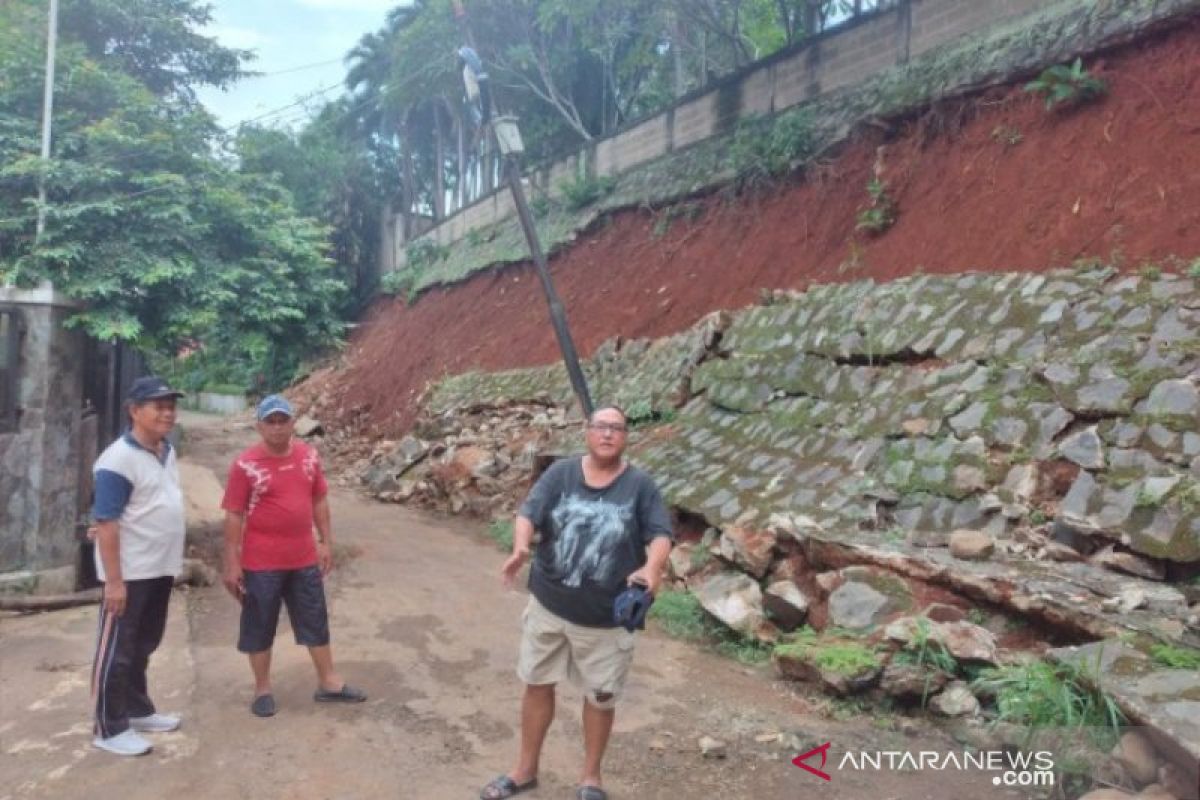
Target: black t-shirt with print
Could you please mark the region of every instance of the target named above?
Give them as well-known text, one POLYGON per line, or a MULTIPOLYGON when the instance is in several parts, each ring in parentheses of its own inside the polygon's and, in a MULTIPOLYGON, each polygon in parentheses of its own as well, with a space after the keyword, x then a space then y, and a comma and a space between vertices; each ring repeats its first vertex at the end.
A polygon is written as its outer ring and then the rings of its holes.
POLYGON ((581 456, 557 461, 540 477, 518 512, 531 521, 541 536, 535 550, 528 584, 532 594, 546 609, 570 622, 591 627, 613 627, 613 601, 626 587, 627 577, 646 563, 646 547, 655 537, 673 538, 670 515, 653 480, 644 472, 630 465, 609 485, 599 490, 585 484, 581 456))

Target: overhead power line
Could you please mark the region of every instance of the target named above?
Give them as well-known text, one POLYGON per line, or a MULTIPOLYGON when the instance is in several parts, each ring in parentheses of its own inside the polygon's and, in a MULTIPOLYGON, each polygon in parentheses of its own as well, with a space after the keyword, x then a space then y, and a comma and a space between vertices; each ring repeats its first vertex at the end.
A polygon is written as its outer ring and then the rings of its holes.
POLYGON ((342 57, 300 65, 273 71, 256 73, 244 76, 241 80, 249 80, 257 78, 274 76, 288 74, 342 62, 342 57))

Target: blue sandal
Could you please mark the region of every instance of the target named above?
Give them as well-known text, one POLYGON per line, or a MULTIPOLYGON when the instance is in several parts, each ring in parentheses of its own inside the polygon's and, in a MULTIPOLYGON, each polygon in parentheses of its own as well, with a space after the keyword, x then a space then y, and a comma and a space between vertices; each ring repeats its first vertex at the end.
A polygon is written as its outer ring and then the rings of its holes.
POLYGON ((480 793, 480 800, 498 800, 511 797, 522 792, 536 788, 538 783, 536 777, 519 786, 509 775, 501 775, 494 779, 484 786, 480 793))

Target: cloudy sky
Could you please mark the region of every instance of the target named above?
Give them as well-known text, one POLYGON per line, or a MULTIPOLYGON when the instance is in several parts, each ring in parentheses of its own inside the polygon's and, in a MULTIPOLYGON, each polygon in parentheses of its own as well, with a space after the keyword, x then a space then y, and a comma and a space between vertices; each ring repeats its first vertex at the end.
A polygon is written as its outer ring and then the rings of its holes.
MULTIPOLYGON (((227 46, 254 50, 258 57, 250 66, 252 70, 265 73, 281 73, 246 79, 227 92, 205 89, 200 94, 202 101, 213 111, 224 126, 231 126, 275 111, 319 90, 340 83, 346 71, 342 59, 363 34, 381 28, 387 11, 404 0, 207 0, 213 8, 213 21, 206 32, 227 46)), ((302 104, 260 120, 262 124, 289 124, 302 122, 306 107, 302 104)), ((341 92, 340 87, 321 96, 333 99, 341 92)))

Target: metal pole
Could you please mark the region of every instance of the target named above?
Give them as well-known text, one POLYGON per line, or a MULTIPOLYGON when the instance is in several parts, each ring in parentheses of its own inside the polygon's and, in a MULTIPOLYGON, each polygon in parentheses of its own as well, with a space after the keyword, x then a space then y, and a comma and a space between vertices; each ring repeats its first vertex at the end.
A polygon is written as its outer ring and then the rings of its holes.
MULTIPOLYGON (((41 155, 43 170, 50 160, 51 135, 51 125, 55 69, 58 11, 58 0, 50 0, 44 92, 41 146, 41 155)), ((45 217, 46 195, 45 180, 44 175, 39 178, 36 235, 35 241, 41 241, 45 226, 45 217)))
POLYGON ((517 158, 511 155, 506 158, 508 180, 522 228, 529 245, 534 264, 547 301, 552 322, 573 389, 580 402, 585 418, 590 418, 594 409, 587 385, 569 329, 562 304, 553 285, 523 188, 520 169, 517 158))
MULTIPOLYGON (((585 417, 590 419, 594 409, 589 391, 570 332, 562 304, 553 285, 523 188, 518 154, 502 154, 509 184, 523 232, 528 243, 531 255, 546 298, 553 327, 573 389, 579 401, 585 417)), ((467 11, 462 0, 452 0, 455 16, 468 45, 474 50, 475 44, 467 11)), ((490 122, 494 133, 494 118, 489 108, 484 108, 484 120, 490 122)), ((489 187, 493 185, 493 170, 489 170, 487 178, 489 187)), ((489 98, 484 93, 483 102, 488 102, 489 98)))

